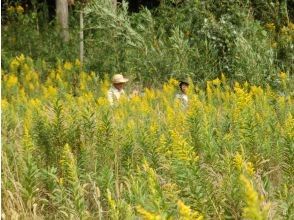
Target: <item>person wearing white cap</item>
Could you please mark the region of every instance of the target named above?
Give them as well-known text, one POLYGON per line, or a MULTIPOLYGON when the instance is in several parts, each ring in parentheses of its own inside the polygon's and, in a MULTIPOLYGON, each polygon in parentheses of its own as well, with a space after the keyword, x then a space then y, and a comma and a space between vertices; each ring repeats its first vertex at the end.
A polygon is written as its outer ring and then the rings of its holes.
POLYGON ((115 74, 112 78, 112 86, 109 90, 107 95, 110 103, 110 105, 114 105, 114 103, 115 103, 119 100, 121 96, 125 94, 124 90, 123 90, 125 83, 129 81, 127 78, 123 78, 125 77, 121 74, 115 74))

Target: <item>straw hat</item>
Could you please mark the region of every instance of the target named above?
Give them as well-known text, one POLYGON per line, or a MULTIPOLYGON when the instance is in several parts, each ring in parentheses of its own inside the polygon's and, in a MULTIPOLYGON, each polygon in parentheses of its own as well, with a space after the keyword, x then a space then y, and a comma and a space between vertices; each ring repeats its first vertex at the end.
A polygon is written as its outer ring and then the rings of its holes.
POLYGON ((124 78, 122 74, 115 74, 112 78, 112 83, 116 84, 119 83, 125 83, 129 81, 129 79, 125 78, 124 78))

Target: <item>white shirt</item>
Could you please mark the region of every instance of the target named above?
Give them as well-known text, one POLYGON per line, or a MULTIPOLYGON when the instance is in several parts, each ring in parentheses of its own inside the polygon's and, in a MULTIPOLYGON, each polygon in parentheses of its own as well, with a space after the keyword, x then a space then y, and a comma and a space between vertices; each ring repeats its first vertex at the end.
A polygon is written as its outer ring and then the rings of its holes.
POLYGON ((188 96, 186 94, 182 93, 181 94, 177 94, 176 97, 176 99, 179 99, 185 108, 186 107, 188 106, 188 96))
POLYGON ((125 93, 123 89, 119 91, 119 90, 112 86, 108 91, 107 96, 108 100, 110 103, 110 105, 112 105, 119 100, 121 96, 125 94, 125 93))

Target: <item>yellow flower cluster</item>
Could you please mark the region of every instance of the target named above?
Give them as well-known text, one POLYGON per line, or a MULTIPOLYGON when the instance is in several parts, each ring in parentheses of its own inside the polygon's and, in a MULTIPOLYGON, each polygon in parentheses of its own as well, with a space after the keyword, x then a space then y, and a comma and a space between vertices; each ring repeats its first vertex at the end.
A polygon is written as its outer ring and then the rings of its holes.
POLYGON ((23 14, 24 10, 24 8, 20 5, 16 5, 15 7, 11 5, 5 10, 9 13, 8 14, 18 13, 16 14, 23 14))
POLYGON ((284 72, 280 72, 279 77, 280 75, 281 80, 286 80, 287 78, 287 74, 284 72))
POLYGON ((173 130, 171 132, 171 139, 172 141, 170 151, 171 155, 179 160, 184 161, 190 162, 191 161, 198 161, 198 157, 199 158, 193 150, 191 146, 189 146, 189 145, 183 136, 180 135, 177 131, 173 130))
POLYGON ((244 160, 242 155, 241 155, 238 151, 234 157, 233 162, 234 160, 234 164, 239 171, 244 171, 249 175, 251 176, 254 175, 255 171, 254 167, 252 163, 253 162, 247 162, 244 160))
POLYGON ((147 175, 147 179, 149 188, 152 194, 155 195, 156 193, 157 183, 157 179, 155 171, 148 165, 147 161, 145 161, 143 165, 143 168, 147 175))
MULTIPOLYGON (((178 215, 176 219, 183 220, 202 220, 204 219, 203 215, 196 211, 191 210, 191 208, 183 203, 181 200, 178 200, 177 204, 178 210, 178 215)), ((152 212, 148 211, 141 206, 137 206, 136 209, 140 216, 145 220, 162 220, 167 219, 159 214, 152 212)), ((174 219, 172 218, 167 218, 170 219, 174 219)))
POLYGON ((271 31, 274 31, 275 29, 276 28, 274 23, 268 23, 264 26, 271 31))
POLYGON ((266 217, 268 207, 263 207, 261 206, 261 202, 259 198, 258 194, 255 190, 252 183, 243 175, 241 175, 240 178, 240 180, 244 187, 245 193, 245 197, 246 207, 244 207, 243 212, 243 218, 246 219, 264 220, 267 219, 267 215, 266 217))
POLYGON ((136 209, 137 211, 141 216, 144 220, 159 220, 164 219, 160 217, 160 215, 155 214, 146 210, 140 206, 139 205, 136 209))
POLYGON ((16 86, 18 82, 18 78, 13 74, 9 75, 6 79, 4 77, 4 81, 6 81, 7 90, 8 89, 9 89, 15 86, 15 84, 16 86))
POLYGON ((73 184, 77 182, 78 181, 78 177, 76 167, 76 161, 71 150, 71 147, 67 144, 64 145, 61 157, 60 164, 62 168, 63 173, 63 177, 69 182, 66 184, 73 184))
POLYGON ((180 199, 177 203, 179 211, 179 219, 182 220, 202 220, 204 219, 202 215, 198 212, 196 211, 192 211, 189 206, 186 206, 180 199))

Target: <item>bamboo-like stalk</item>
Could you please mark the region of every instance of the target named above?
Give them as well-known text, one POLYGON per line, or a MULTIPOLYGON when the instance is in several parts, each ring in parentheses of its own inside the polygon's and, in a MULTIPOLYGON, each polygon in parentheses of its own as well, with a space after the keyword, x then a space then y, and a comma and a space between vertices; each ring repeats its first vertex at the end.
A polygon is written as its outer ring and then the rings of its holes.
POLYGON ((80 13, 80 61, 82 66, 84 59, 84 35, 83 28, 84 30, 84 25, 83 10, 81 10, 80 13))

